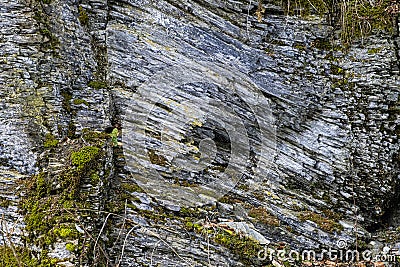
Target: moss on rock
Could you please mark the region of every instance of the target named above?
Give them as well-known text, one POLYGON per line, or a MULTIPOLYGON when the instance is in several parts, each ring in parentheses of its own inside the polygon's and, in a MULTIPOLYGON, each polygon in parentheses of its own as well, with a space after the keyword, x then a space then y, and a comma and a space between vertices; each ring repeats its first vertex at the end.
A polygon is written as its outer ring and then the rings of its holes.
POLYGON ((266 209, 262 207, 257 207, 259 208, 252 208, 249 212, 249 216, 254 218, 258 221, 264 224, 272 226, 279 226, 280 224, 279 219, 269 213, 266 209))
POLYGON ((91 81, 88 84, 88 86, 93 88, 94 89, 100 89, 107 88, 107 83, 101 81, 95 80, 91 81))
POLYGON ((89 18, 87 13, 85 9, 81 6, 79 6, 78 9, 79 14, 78 18, 81 24, 85 26, 87 26, 89 22, 89 18))
POLYGON ((240 261, 248 266, 253 266, 257 259, 258 252, 264 249, 258 242, 250 238, 241 236, 225 229, 219 229, 217 233, 212 238, 216 243, 221 245, 229 249, 234 255, 239 255, 240 261))
POLYGON ((300 221, 304 221, 309 220, 316 223, 321 229, 327 232, 332 233, 336 232, 340 233, 343 229, 343 226, 339 223, 336 220, 324 217, 322 215, 309 211, 301 213, 299 216, 300 221))
POLYGON ((353 41, 367 36, 374 31, 379 30, 385 31, 389 33, 394 33, 393 21, 398 14, 398 7, 395 1, 389 0, 383 0, 378 2, 366 0, 346 0, 338 2, 331 0, 274 0, 275 4, 282 6, 286 15, 298 15, 304 17, 314 14, 331 19, 328 22, 338 21, 333 26, 340 28, 340 37, 342 42, 345 46, 349 45, 353 41))
POLYGON ((40 260, 36 258, 34 253, 29 249, 20 247, 14 247, 2 245, 0 248, 0 266, 5 267, 13 267, 17 266, 32 267, 50 267, 55 266, 60 261, 59 259, 49 258, 47 257, 46 252, 42 253, 40 260))
POLYGON ((72 164, 76 166, 78 170, 82 170, 88 164, 98 158, 100 153, 100 149, 98 147, 90 146, 86 146, 88 147, 84 147, 80 150, 72 153, 71 158, 72 164))
POLYGON ((49 134, 46 134, 44 143, 43 144, 44 148, 53 148, 57 146, 59 142, 51 133, 47 133, 49 134))
MULTIPOLYGON (((65 165, 57 174, 44 172, 32 176, 24 181, 26 192, 26 197, 20 201, 20 211, 25 215, 24 219, 26 226, 27 234, 24 238, 26 243, 35 245, 43 251, 45 251, 52 246, 52 244, 59 240, 79 240, 81 235, 76 229, 77 219, 87 213, 89 195, 81 191, 82 180, 97 176, 94 182, 99 182, 100 178, 99 173, 103 166, 103 162, 100 160, 104 154, 103 149, 105 145, 105 139, 100 140, 93 137, 88 145, 79 138, 74 140, 69 140, 68 146, 64 144, 56 146, 51 153, 67 159, 65 165)), ((72 250, 76 251, 78 246, 72 250)))
POLYGON ((89 103, 86 101, 82 99, 74 99, 73 103, 76 105, 82 105, 82 104, 86 106, 89 106, 89 103))

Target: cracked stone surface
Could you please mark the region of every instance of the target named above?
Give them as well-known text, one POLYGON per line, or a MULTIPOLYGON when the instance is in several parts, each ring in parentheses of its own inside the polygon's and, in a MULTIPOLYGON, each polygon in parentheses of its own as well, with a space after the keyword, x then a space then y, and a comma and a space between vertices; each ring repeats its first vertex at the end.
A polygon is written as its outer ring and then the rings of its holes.
POLYGON ((88 231, 96 243, 93 255, 82 262, 77 251, 73 257, 66 249, 64 240, 50 248, 50 256, 64 260, 59 266, 94 266, 101 261, 108 266, 217 266, 264 266, 256 259, 246 261, 226 246, 212 239, 224 227, 246 229, 259 240, 285 244, 296 249, 333 247, 340 238, 353 245, 357 237, 368 243, 398 247, 399 207, 399 170, 400 96, 398 23, 394 35, 376 32, 362 41, 355 41, 347 51, 338 48, 337 31, 318 17, 303 18, 284 16, 279 8, 268 1, 264 18, 259 22, 254 12, 258 6, 250 1, 174 0, 147 1, 143 0, 55 0, 48 4, 32 0, 0 0, 0 184, 0 197, 9 204, 0 207, 2 236, 14 229, 4 242, 23 243, 24 227, 23 217, 18 211, 18 204, 25 191, 19 182, 42 171, 56 175, 70 159, 44 152, 45 135, 51 133, 66 147, 72 139, 80 139, 84 130, 103 132, 120 124, 119 145, 105 147, 104 168, 97 187, 83 179, 80 190, 90 196, 89 208, 97 212, 85 220, 88 231), (210 225, 215 228, 206 233, 201 230, 210 225), (267 223, 275 217, 279 224, 267 223), (385 233, 391 233, 392 239, 385 237, 385 233))

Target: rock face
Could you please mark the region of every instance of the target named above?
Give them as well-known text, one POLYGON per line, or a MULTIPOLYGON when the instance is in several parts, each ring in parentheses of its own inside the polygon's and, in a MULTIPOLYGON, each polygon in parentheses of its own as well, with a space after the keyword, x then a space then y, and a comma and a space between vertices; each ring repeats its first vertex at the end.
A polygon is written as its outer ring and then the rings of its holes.
MULTIPOLYGON (((377 31, 364 40, 356 41, 346 50, 341 47, 335 29, 317 17, 304 18, 284 16, 280 7, 265 1, 265 16, 258 20, 256 15, 257 3, 242 1, 140 1, 68 1, 0 0, 0 163, 1 201, 3 248, 25 245, 33 255, 44 249, 63 266, 263 266, 272 262, 256 258, 268 239, 275 248, 284 245, 293 249, 319 249, 336 246, 339 239, 357 247, 374 240, 395 246, 399 216, 399 106, 400 100, 398 19, 394 19, 394 33, 390 35, 377 31), (24 197, 33 195, 21 182, 33 174, 47 173, 47 182, 55 187, 38 199, 57 195, 57 180, 63 171, 80 169, 64 151, 73 151, 89 143, 88 133, 110 132, 119 127, 118 146, 105 133, 105 144, 97 145, 104 152, 98 162, 101 166, 95 179, 91 170, 81 173, 79 202, 84 202, 67 223, 75 225, 76 235, 59 234, 54 241, 34 246, 23 237, 31 235, 28 221, 22 215, 24 197), (392 239, 381 239, 387 231, 391 231, 392 239)), ((54 233, 58 223, 48 222, 49 233, 54 233)))

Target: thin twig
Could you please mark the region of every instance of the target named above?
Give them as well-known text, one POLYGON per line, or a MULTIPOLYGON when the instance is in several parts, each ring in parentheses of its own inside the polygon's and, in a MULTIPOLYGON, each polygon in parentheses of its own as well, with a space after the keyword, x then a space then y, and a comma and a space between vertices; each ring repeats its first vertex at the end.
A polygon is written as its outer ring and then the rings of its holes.
POLYGON ((160 239, 159 241, 156 241, 158 242, 154 245, 150 258, 150 266, 154 265, 153 264, 153 257, 155 250, 159 243, 161 243, 160 239))
POLYGON ((104 229, 109 217, 110 217, 111 214, 108 214, 107 217, 106 217, 101 229, 96 239, 93 250, 93 256, 96 255, 96 247, 99 239, 104 229))
POLYGON ((208 262, 209 266, 213 266, 211 265, 210 252, 210 248, 209 235, 207 235, 207 252, 208 262))
POLYGON ((119 267, 122 261, 123 257, 126 244, 127 239, 132 231, 138 228, 140 226, 135 226, 130 229, 125 237, 122 248, 121 253, 120 259, 119 260, 116 266, 117 267, 119 267))
POLYGON ((14 256, 17 261, 19 267, 22 267, 22 263, 20 258, 19 257, 17 253, 10 237, 9 238, 9 234, 6 224, 5 227, 5 231, 3 230, 4 228, 4 214, 2 214, 1 223, 1 228, 0 230, 3 234, 3 239, 6 246, 7 244, 4 239, 5 236, 7 238, 9 247, 10 247, 14 256))
POLYGON ((127 210, 127 199, 125 200, 124 211, 124 215, 123 222, 122 226, 114 243, 113 248, 116 245, 121 235, 123 230, 125 227, 126 220, 127 210))
MULTIPOLYGON (((77 222, 78 222, 80 227, 85 231, 85 235, 86 233, 92 241, 95 241, 94 237, 89 233, 83 225, 83 224, 79 218, 77 218, 77 222)), ((108 255, 100 245, 99 247, 100 251, 102 252, 107 261, 107 264, 110 264, 110 257, 109 259, 108 255)), ((69 209, 63 209, 68 212, 69 212, 69 209)), ((85 209, 88 210, 94 211, 96 210, 90 209, 85 209)), ((70 213, 72 214, 71 211, 70 213)), ((111 214, 113 213, 108 213, 111 214)), ((95 256, 94 254, 93 257, 95 256)), ((76 210, 75 208, 74 210, 76 210)), ((98 212, 97 210, 96 212, 98 212)))
POLYGON ((194 265, 190 263, 178 254, 178 252, 170 245, 164 240, 156 233, 146 228, 144 229, 149 232, 152 236, 156 237, 162 242, 170 249, 171 249, 173 253, 177 255, 178 258, 185 262, 185 263, 191 265, 189 266, 193 266, 194 265))

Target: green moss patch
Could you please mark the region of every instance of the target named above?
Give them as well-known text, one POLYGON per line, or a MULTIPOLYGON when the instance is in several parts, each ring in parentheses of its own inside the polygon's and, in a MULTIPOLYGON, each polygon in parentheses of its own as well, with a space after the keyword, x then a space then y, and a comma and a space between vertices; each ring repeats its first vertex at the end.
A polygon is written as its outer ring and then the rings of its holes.
POLYGON ((52 134, 49 133, 45 135, 45 140, 43 144, 44 148, 53 148, 57 146, 59 142, 52 134))
POLYGON ((249 266, 254 266, 254 263, 258 261, 257 258, 258 252, 264 249, 258 242, 250 238, 241 236, 230 231, 225 229, 219 229, 218 231, 212 238, 216 243, 221 245, 229 249, 234 255, 238 255, 241 262, 249 266))
POLYGON ((144 191, 141 187, 134 183, 121 183, 121 188, 126 191, 130 193, 133 192, 144 192, 144 191))
POLYGON ((110 135, 104 132, 92 131, 88 129, 83 129, 82 132, 82 137, 85 141, 95 145, 95 146, 99 147, 103 146, 106 140, 110 138, 110 135))
POLYGON ((343 226, 339 223, 332 219, 324 217, 322 215, 309 211, 301 213, 298 217, 299 219, 304 222, 304 221, 309 220, 314 222, 323 230, 330 233, 338 232, 338 233, 342 231, 343 230, 343 226))
POLYGON ((241 203, 242 201, 238 199, 231 195, 227 194, 225 195, 218 200, 219 202, 228 204, 232 204, 241 203))
POLYGON ((88 86, 93 88, 96 89, 100 89, 107 88, 107 83, 101 81, 93 80, 94 81, 90 81, 88 84, 88 86))
POLYGON ((48 40, 46 43, 46 48, 50 48, 50 49, 54 50, 59 47, 60 43, 60 40, 47 28, 42 28, 39 30, 41 34, 47 38, 48 40))
POLYGON ((63 261, 55 258, 49 258, 47 255, 47 251, 45 250, 40 253, 33 251, 26 247, 22 247, 8 246, 2 245, 0 248, 0 266, 5 267, 14 267, 18 266, 29 267, 50 267, 57 266, 58 262, 63 261))
POLYGON ((6 198, 7 197, 0 196, 0 207, 6 208, 10 206, 12 202, 12 201, 6 198))
POLYGON ((269 213, 266 209, 262 207, 257 207, 259 208, 252 208, 249 212, 249 216, 254 218, 258 221, 264 224, 274 226, 279 226, 280 224, 279 219, 269 213))
POLYGON ((167 160, 164 156, 160 155, 157 154, 155 150, 149 150, 148 152, 148 156, 150 160, 151 163, 154 164, 161 166, 166 166, 167 164, 167 160))
POLYGON ((87 26, 89 22, 89 18, 87 13, 85 9, 81 6, 79 6, 78 9, 79 14, 78 18, 81 24, 87 26))
POLYGON ((239 260, 247 266, 255 266, 255 262, 256 263, 260 262, 257 258, 259 251, 265 248, 257 241, 245 236, 238 234, 233 230, 215 225, 211 228, 194 221, 187 220, 185 224, 185 228, 189 231, 191 231, 206 237, 211 241, 215 243, 223 246, 230 250, 232 254, 239 257, 239 260))
POLYGON ((396 2, 391 0, 372 1, 366 0, 348 0, 337 2, 330 0, 274 0, 275 5, 279 5, 283 8, 286 15, 306 17, 310 15, 318 15, 322 17, 327 17, 331 18, 335 17, 338 25, 332 25, 339 27, 341 31, 340 36, 342 43, 347 46, 354 40, 366 37, 374 31, 381 30, 389 33, 393 33, 393 20, 399 13, 396 2))
POLYGON ((382 47, 379 47, 375 48, 371 48, 367 50, 368 54, 375 54, 379 53, 382 49, 382 47))
POLYGON ((75 228, 68 227, 64 228, 65 227, 61 227, 53 230, 53 233, 57 236, 63 239, 69 239, 67 238, 73 239, 78 238, 79 234, 75 228))
POLYGON ((14 267, 18 266, 31 267, 48 267, 55 266, 59 259, 55 259, 47 258, 46 252, 42 253, 41 260, 37 259, 35 254, 27 248, 6 246, 2 245, 4 246, 0 246, 0 266, 5 267, 14 267))
POLYGON ((334 49, 333 45, 332 44, 329 40, 322 38, 317 38, 311 43, 311 47, 313 47, 317 49, 328 51, 334 49))
POLYGON ((66 163, 60 171, 56 173, 52 173, 42 172, 29 178, 22 182, 25 188, 26 194, 25 198, 21 200, 19 208, 24 217, 27 233, 24 240, 29 244, 34 244, 44 251, 58 240, 75 240, 79 239, 81 234, 76 230, 75 225, 79 217, 86 216, 86 209, 90 207, 87 193, 81 191, 82 180, 87 180, 94 181, 96 183, 100 182, 100 178, 99 174, 103 167, 102 157, 104 156, 103 148, 105 140, 98 140, 93 137, 92 142, 87 145, 80 139, 71 140, 67 145, 61 146, 56 143, 52 152, 53 157, 62 157, 66 159, 66 163))
POLYGON ((61 94, 62 98, 63 96, 62 104, 63 108, 69 113, 72 111, 70 102, 72 98, 72 94, 71 93, 66 91, 62 91, 61 94))
POLYGON ((66 249, 71 252, 72 252, 76 251, 76 247, 77 249, 76 245, 75 245, 71 243, 67 243, 66 245, 66 249))
POLYGON ((88 146, 84 147, 78 151, 72 153, 71 158, 72 164, 76 166, 78 170, 82 170, 84 168, 90 163, 95 161, 99 156, 100 150, 98 147, 91 146, 88 146))
POLYGON ((73 103, 76 105, 82 105, 82 104, 86 106, 89 106, 89 103, 86 101, 82 99, 74 99, 73 103))

